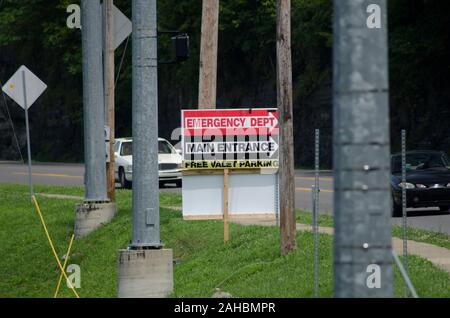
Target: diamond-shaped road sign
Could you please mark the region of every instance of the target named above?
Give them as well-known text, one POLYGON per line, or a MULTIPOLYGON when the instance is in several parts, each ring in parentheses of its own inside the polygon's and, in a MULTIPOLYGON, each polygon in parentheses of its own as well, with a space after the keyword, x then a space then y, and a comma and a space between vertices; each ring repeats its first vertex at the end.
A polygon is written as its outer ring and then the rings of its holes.
POLYGON ((30 108, 33 104, 46 89, 47 85, 43 82, 35 75, 25 66, 21 66, 16 72, 3 87, 2 90, 11 98, 24 109, 30 108), (25 89, 27 105, 25 105, 24 82, 25 84, 25 89), (25 82, 23 79, 23 73, 25 76, 25 82))
POLYGON ((114 24, 114 49, 117 49, 120 45, 132 32, 132 22, 115 6, 113 6, 114 24))

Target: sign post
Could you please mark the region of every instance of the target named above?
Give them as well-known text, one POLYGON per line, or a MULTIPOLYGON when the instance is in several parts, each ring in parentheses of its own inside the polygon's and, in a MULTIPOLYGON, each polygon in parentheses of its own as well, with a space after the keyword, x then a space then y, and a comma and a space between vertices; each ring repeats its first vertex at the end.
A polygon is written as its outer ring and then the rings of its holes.
POLYGON ((183 216, 187 219, 222 219, 224 223, 224 241, 229 239, 229 220, 235 218, 267 218, 276 215, 278 211, 278 166, 279 148, 278 113, 276 109, 254 108, 250 109, 188 110, 182 111, 183 181, 183 216))
POLYGON ((278 151, 279 147, 278 136, 278 113, 273 109, 234 109, 230 110, 183 110, 183 153, 184 157, 183 166, 186 170, 223 169, 233 169, 278 168, 278 151))
POLYGON ((25 110, 26 133, 27 139, 28 167, 28 178, 30 190, 30 198, 33 194, 32 177, 31 149, 30 138, 29 117, 28 110, 46 89, 47 85, 44 83, 25 66, 21 66, 5 85, 3 86, 2 90, 20 106, 25 110))
POLYGON ((229 171, 228 169, 224 169, 224 193, 223 191, 224 201, 224 242, 228 242, 229 238, 229 203, 228 196, 229 192, 228 181, 229 171))
POLYGON ((29 127, 28 110, 27 98, 26 89, 26 85, 25 72, 26 71, 22 70, 22 85, 24 102, 25 114, 26 130, 27 144, 28 166, 28 175, 30 191, 30 196, 31 198, 33 194, 32 177, 31 149, 30 142, 30 131, 29 127))
POLYGON ((320 186, 319 182, 320 174, 320 130, 316 128, 315 133, 315 184, 313 188, 313 212, 313 222, 314 254, 314 297, 317 298, 319 297, 319 235, 318 228, 319 206, 319 200, 320 186))
MULTIPOLYGON (((402 189, 402 229, 403 251, 403 259, 405 272, 408 273, 408 246, 407 239, 408 241, 407 234, 407 204, 406 187, 404 186, 402 189)), ((406 156, 406 130, 401 130, 401 138, 402 156, 401 154, 402 160, 402 182, 405 186, 407 181, 406 156)), ((405 298, 408 294, 407 286, 405 286, 404 292, 405 298)))

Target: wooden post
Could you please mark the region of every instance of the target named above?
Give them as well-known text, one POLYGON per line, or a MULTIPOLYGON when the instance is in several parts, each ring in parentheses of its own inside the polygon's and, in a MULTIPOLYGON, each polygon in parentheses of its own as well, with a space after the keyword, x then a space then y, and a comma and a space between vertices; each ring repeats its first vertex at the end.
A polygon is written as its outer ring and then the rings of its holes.
POLYGON ((279 114, 280 142, 280 165, 279 169, 280 191, 280 210, 281 254, 284 256, 296 248, 296 227, 295 210, 294 155, 293 132, 293 110, 292 87, 291 35, 291 20, 290 16, 291 6, 291 0, 277 0, 277 89, 278 95, 277 99, 279 114))
POLYGON ((216 109, 217 71, 218 34, 219 16, 219 0, 203 0, 202 16, 201 39, 200 65, 199 88, 199 96, 198 101, 199 109, 216 109))
POLYGON ((113 0, 104 0, 104 23, 105 27, 104 30, 105 34, 104 39, 104 66, 105 78, 104 76, 105 84, 105 101, 106 105, 105 110, 105 122, 110 130, 110 162, 106 164, 107 188, 107 195, 111 202, 115 202, 115 162, 114 150, 115 128, 115 82, 115 78, 114 33, 113 8, 113 0))
POLYGON ((229 200, 228 196, 229 188, 229 181, 228 183, 229 175, 229 171, 228 169, 224 169, 224 180, 223 201, 223 209, 224 213, 223 217, 224 225, 224 242, 228 242, 229 238, 229 200))

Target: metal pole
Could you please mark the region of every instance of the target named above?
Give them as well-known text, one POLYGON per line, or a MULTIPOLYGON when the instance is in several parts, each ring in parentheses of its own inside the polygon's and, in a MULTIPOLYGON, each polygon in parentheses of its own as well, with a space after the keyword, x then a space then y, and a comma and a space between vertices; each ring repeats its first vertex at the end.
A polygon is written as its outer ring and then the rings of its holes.
POLYGON ((315 131, 315 178, 314 193, 313 200, 314 198, 313 211, 313 219, 314 251, 314 297, 319 298, 319 252, 318 248, 319 246, 318 223, 319 196, 320 190, 319 180, 320 174, 319 170, 320 168, 320 132, 317 128, 315 131))
POLYGON ((106 191, 106 174, 105 167, 106 163, 104 139, 104 125, 105 121, 104 108, 104 93, 102 53, 102 12, 99 0, 82 0, 81 4, 82 14, 82 40, 83 62, 83 93, 84 115, 84 139, 85 161, 85 202, 108 202, 106 191))
MULTIPOLYGON (((407 198, 406 187, 404 186, 402 189, 402 223, 403 255, 403 260, 405 271, 408 272, 408 259, 407 236, 407 198)), ((402 148, 402 182, 405 186, 406 182, 407 182, 406 177, 406 130, 402 130, 401 134, 402 142, 401 140, 402 148)), ((405 298, 407 295, 407 290, 405 285, 405 298)))
POLYGON ((27 141, 28 163, 28 174, 30 193, 30 198, 32 199, 33 194, 32 175, 31 151, 30 136, 29 122, 28 109, 28 104, 26 90, 26 84, 25 71, 22 71, 22 77, 23 93, 25 110, 26 132, 27 141))
POLYGON ((315 198, 316 209, 318 210, 319 208, 319 203, 320 183, 319 185, 320 177, 320 130, 316 128, 315 133, 315 186, 315 190, 317 194, 315 198))
POLYGON ((392 255, 399 269, 406 286, 405 288, 408 288, 414 298, 419 298, 417 293, 407 273, 400 260, 396 254, 394 250, 392 250, 392 255))
POLYGON ((334 0, 334 73, 333 77, 334 133, 334 164, 335 190, 334 202, 335 210, 334 265, 334 297, 393 297, 393 275, 391 249, 391 223, 390 162, 389 106, 387 23, 387 11, 386 0, 334 0), (367 271, 370 265, 378 265, 381 288, 374 288, 366 282, 370 275, 367 271), (367 22, 370 15, 368 11, 369 6, 379 9, 381 28, 370 28, 367 22))
POLYGON ((311 185, 312 218, 313 245, 313 298, 319 298, 319 281, 318 260, 318 236, 317 215, 316 202, 316 198, 318 194, 314 185, 312 187, 311 185))
POLYGON ((106 164, 107 188, 108 197, 111 202, 115 202, 115 159, 114 150, 115 128, 115 69, 114 30, 113 0, 104 0, 104 68, 105 74, 104 78, 105 84, 105 122, 109 129, 109 156, 110 160, 106 164))
POLYGON ((133 0, 132 4, 133 20, 133 72, 132 76, 133 86, 133 105, 132 109, 133 147, 133 224, 131 248, 161 248, 160 233, 159 195, 158 154, 158 111, 157 52, 157 0, 133 0))
POLYGON ((291 45, 291 0, 277 0, 277 101, 279 113, 280 141, 280 164, 279 168, 280 202, 280 210, 281 254, 284 256, 296 249, 296 231, 295 208, 295 182, 293 132, 293 112, 292 89, 292 68, 291 45))

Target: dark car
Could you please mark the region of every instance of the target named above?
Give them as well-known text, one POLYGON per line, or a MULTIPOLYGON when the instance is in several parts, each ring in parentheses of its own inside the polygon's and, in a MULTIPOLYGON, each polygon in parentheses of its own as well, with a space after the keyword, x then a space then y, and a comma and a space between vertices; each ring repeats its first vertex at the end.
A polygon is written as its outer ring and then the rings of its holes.
POLYGON ((391 183, 393 202, 393 216, 399 216, 402 214, 402 188, 406 187, 407 208, 439 207, 441 211, 449 211, 450 207, 450 161, 445 153, 437 151, 413 151, 406 153, 406 184, 402 184, 402 158, 401 154, 396 154, 391 157, 391 166, 392 172, 391 183))

